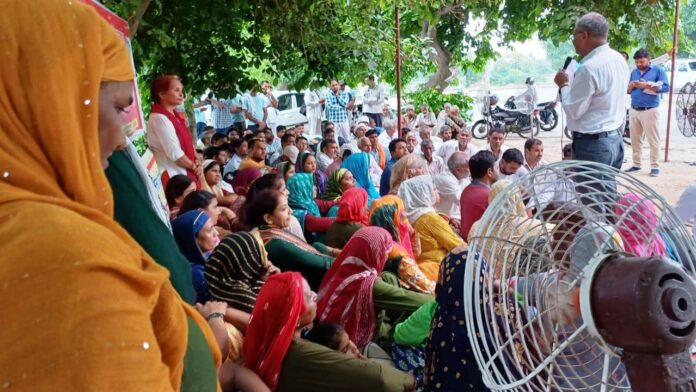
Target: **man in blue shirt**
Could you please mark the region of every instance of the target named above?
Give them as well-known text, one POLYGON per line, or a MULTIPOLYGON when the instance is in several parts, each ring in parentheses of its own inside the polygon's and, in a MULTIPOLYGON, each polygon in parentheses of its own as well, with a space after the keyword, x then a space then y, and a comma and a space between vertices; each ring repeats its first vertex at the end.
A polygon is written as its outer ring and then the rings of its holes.
POLYGON ((399 159, 408 154, 407 145, 406 140, 398 138, 391 141, 389 145, 389 151, 391 155, 391 159, 387 163, 382 173, 380 180, 380 196, 384 196, 390 193, 390 184, 391 174, 393 166, 399 159))
POLYGON ((647 137, 650 148, 650 160, 651 168, 650 175, 656 178, 659 174, 659 160, 660 136, 658 128, 659 118, 660 93, 668 92, 670 88, 665 71, 662 67, 651 65, 649 54, 646 49, 639 49, 633 56, 637 68, 632 71, 627 91, 631 96, 631 106, 629 118, 630 122, 633 166, 625 172, 637 172, 641 170, 642 147, 643 137, 647 137))

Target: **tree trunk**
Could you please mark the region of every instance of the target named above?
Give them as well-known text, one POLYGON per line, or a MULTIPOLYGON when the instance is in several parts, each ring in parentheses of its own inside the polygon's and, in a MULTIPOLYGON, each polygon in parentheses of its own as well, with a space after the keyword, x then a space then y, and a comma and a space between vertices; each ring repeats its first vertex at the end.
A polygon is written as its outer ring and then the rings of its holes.
POLYGON ((131 40, 135 37, 141 21, 149 6, 152 0, 141 0, 139 3, 137 8, 135 12, 128 20, 129 28, 131 35, 131 40))
POLYGON ((431 75, 425 85, 426 88, 437 88, 441 93, 448 85, 447 78, 451 76, 450 66, 451 58, 451 54, 448 49, 444 47, 437 37, 437 26, 431 25, 424 20, 420 37, 428 37, 431 41, 430 45, 435 51, 435 53, 431 55, 431 59, 437 64, 437 72, 431 75))

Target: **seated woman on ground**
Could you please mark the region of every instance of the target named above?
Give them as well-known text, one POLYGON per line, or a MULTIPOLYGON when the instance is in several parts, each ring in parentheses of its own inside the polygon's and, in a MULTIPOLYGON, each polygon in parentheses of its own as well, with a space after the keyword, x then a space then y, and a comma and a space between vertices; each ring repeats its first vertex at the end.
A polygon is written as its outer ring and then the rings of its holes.
MULTIPOLYGON (((247 200, 254 199, 255 195, 264 190, 273 190, 279 192, 288 198, 289 192, 285 186, 286 182, 279 173, 269 173, 264 175, 252 183, 247 193, 247 200)), ((306 242, 304 235, 302 226, 298 220, 294 215, 291 215, 289 224, 283 230, 293 234, 299 238, 306 242)), ((250 230, 254 227, 246 227, 241 218, 239 221, 242 226, 244 226, 244 230, 250 230)), ((242 207, 243 212, 246 207, 242 207)))
POLYGON ((427 294, 434 294, 436 282, 426 276, 415 261, 421 252, 420 240, 417 234, 406 218, 402 200, 392 195, 387 195, 373 202, 369 215, 369 226, 381 227, 390 233, 394 242, 394 246, 390 252, 386 270, 397 275, 400 285, 405 288, 414 291, 427 294))
POLYGON ((200 209, 205 211, 213 222, 220 235, 224 237, 225 235, 229 234, 237 217, 229 208, 219 206, 217 199, 212 193, 205 191, 194 191, 185 198, 180 209, 179 215, 191 211, 200 209))
POLYGON ((287 184, 289 206, 293 208, 292 214, 298 219, 303 228, 304 234, 308 237, 317 233, 326 233, 331 225, 336 219, 324 217, 330 208, 337 203, 313 198, 312 192, 313 180, 311 175, 307 173, 297 173, 288 180, 287 184))
POLYGON ((165 188, 165 195, 169 211, 169 220, 176 218, 185 197, 196 190, 196 184, 188 175, 179 174, 170 178, 165 188))
POLYGON ((245 365, 256 373, 270 389, 278 392, 289 391, 321 392, 330 391, 344 392, 353 391, 412 391, 414 385, 412 377, 395 369, 373 362, 352 358, 345 354, 308 341, 301 338, 303 329, 312 325, 317 313, 316 295, 299 273, 284 272, 269 277, 259 293, 247 334, 244 349, 245 365))
POLYGON ((427 170, 426 161, 421 156, 414 154, 407 154, 394 164, 391 174, 389 194, 397 196, 400 185, 405 181, 411 178, 425 174, 427 170))
POLYGON ((306 173, 312 175, 314 180, 314 198, 321 199, 325 193, 327 186, 327 176, 323 171, 317 170, 316 163, 316 158, 308 151, 303 152, 302 151, 297 159, 295 169, 296 173, 306 173))
POLYGON ((237 215, 239 215, 241 207, 245 201, 248 190, 252 183, 264 174, 257 168, 247 168, 238 171, 232 181, 231 185, 237 198, 229 208, 237 215))
POLYGON ((338 215, 335 222, 331 225, 327 233, 326 240, 327 245, 336 248, 343 248, 353 234, 368 223, 367 216, 367 194, 362 188, 354 187, 345 192, 341 198, 339 204, 338 215))
POLYGON ((350 240, 324 278, 319 292, 318 315, 320 321, 340 324, 359 348, 363 348, 372 341, 385 337, 388 339, 389 326, 378 323, 377 314, 383 310, 393 316, 408 315, 424 304, 433 300, 430 296, 409 291, 398 287, 397 281, 387 283, 380 277, 393 243, 392 237, 386 230, 376 227, 366 227, 357 231, 350 240))
POLYGON ((368 195, 368 204, 371 204, 371 201, 379 198, 379 193, 376 184, 378 185, 381 174, 381 169, 377 168, 379 171, 379 175, 377 175, 371 171, 371 163, 369 153, 359 152, 352 154, 342 162, 341 167, 350 171, 354 178, 357 186, 365 190, 368 195), (372 179, 376 176, 377 180, 372 179))
POLYGON ((226 302, 228 305, 244 312, 251 313, 259 291, 268 276, 281 272, 269 260, 262 240, 258 232, 236 232, 229 235, 223 239, 213 251, 205 265, 205 279, 211 296, 214 300, 226 302))
POLYGON ((327 184, 327 190, 323 197, 324 200, 337 201, 339 200, 345 191, 356 186, 355 178, 349 170, 341 167, 330 175, 327 184))
POLYGON ((225 207, 229 207, 233 204, 237 197, 234 193, 232 187, 228 184, 222 181, 221 170, 220 165, 215 161, 211 159, 203 161, 203 174, 201 181, 202 186, 201 189, 209 192, 215 195, 220 205, 225 207))
POLYGON ((420 238, 422 251, 416 260, 421 269, 429 279, 436 281, 440 270, 440 263, 451 250, 466 243, 452 230, 450 225, 435 211, 434 206, 438 202, 439 195, 434 187, 430 176, 417 176, 402 183, 399 188, 399 197, 403 200, 406 214, 420 238))
POLYGON ((264 242, 266 251, 271 262, 283 271, 297 271, 306 277, 312 287, 318 287, 324 275, 333 262, 335 256, 339 254, 340 250, 328 247, 320 243, 311 245, 295 235, 284 230, 289 224, 292 214, 291 210, 288 205, 287 197, 279 192, 271 190, 264 190, 253 195, 244 206, 241 217, 245 226, 258 230, 264 242))
POLYGON ((295 166, 292 162, 287 161, 283 161, 273 166, 276 170, 276 172, 282 176, 283 180, 287 182, 289 178, 293 176, 296 173, 295 166))
POLYGON ((201 210, 194 210, 182 214, 172 221, 172 226, 174 237, 181 252, 188 259, 191 264, 193 282, 197 295, 197 302, 204 303, 211 298, 205 278, 204 273, 206 261, 219 242, 219 237, 212 221, 207 213, 201 210))

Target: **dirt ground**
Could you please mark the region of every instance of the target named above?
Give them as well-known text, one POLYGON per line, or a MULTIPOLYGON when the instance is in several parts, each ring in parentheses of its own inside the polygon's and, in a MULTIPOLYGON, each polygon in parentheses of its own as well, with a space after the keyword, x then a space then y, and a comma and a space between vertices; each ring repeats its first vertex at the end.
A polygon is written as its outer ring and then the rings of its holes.
MULTIPOLYGON (((649 164, 648 149, 644 142, 643 153, 643 172, 634 173, 634 176, 650 186, 666 199, 673 206, 685 188, 696 180, 696 138, 684 138, 675 127, 671 135, 669 161, 664 163, 664 148, 661 149, 660 176, 655 178, 649 176, 649 164)), ((540 131, 539 137, 545 144, 544 159, 548 162, 561 161, 561 151, 562 145, 570 141, 564 137, 562 141, 559 127, 549 132, 540 131)), ((524 139, 511 134, 506 141, 506 145, 517 148, 523 151, 524 139)), ((624 156, 625 163, 622 169, 626 169, 631 166, 631 157, 632 151, 631 146, 624 144, 625 151, 624 156)), ((485 141, 473 139, 475 146, 481 147, 485 146, 485 141)), ((663 147, 665 141, 663 136, 663 147)))

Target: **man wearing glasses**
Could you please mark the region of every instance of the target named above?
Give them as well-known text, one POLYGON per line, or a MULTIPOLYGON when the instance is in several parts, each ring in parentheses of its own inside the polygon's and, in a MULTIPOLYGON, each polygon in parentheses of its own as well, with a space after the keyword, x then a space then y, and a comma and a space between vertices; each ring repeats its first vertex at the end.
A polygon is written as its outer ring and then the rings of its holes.
POLYGON ((582 59, 571 86, 568 76, 563 69, 556 74, 554 81, 559 86, 563 105, 569 128, 573 135, 572 153, 573 159, 600 162, 620 169, 624 155, 621 132, 625 122, 625 102, 630 73, 627 63, 620 53, 610 48, 607 42, 608 23, 602 15, 593 12, 584 15, 578 20, 572 35, 572 42, 577 53, 582 59))
MULTIPOLYGON (((571 85, 566 71, 560 70, 553 81, 559 86, 563 108, 565 112, 569 129, 573 134, 572 149, 572 159, 602 163, 620 169, 623 162, 624 154, 621 132, 625 122, 627 91, 630 74, 627 62, 620 53, 610 48, 607 42, 608 28, 607 20, 600 14, 592 12, 584 15, 578 20, 572 33, 572 42, 576 52, 582 59, 571 85)), ((599 173, 594 170, 585 170, 581 167, 576 167, 576 172, 587 171, 586 175, 576 177, 580 183, 591 184, 576 187, 577 191, 585 195, 580 199, 585 203, 596 206, 599 213, 605 213, 603 205, 610 204, 616 191, 615 176, 611 173, 599 173)))

